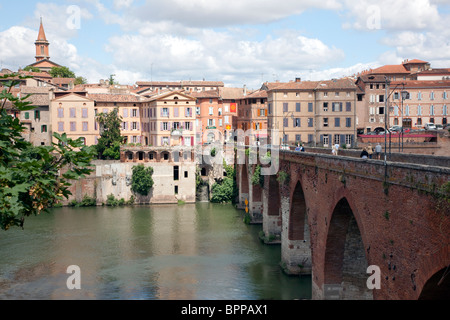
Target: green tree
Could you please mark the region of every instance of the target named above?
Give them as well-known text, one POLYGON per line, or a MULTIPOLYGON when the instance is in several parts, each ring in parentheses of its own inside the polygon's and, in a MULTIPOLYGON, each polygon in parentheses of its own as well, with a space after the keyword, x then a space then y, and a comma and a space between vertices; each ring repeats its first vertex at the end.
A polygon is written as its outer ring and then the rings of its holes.
POLYGON ((60 66, 62 67, 52 67, 50 71, 50 75, 55 78, 57 77, 62 78, 74 78, 76 77, 74 72, 73 72, 68 68, 64 66, 60 66))
POLYGON ((132 181, 131 190, 136 193, 147 196, 154 183, 152 178, 153 172, 153 167, 146 167, 142 164, 135 166, 133 166, 132 171, 132 181))
MULTIPOLYGON (((4 86, 10 89, 4 89, 0 94, 1 107, 0 112, 0 228, 6 230, 14 226, 23 227, 25 218, 31 215, 36 215, 48 209, 71 194, 69 188, 72 180, 76 180, 92 172, 90 162, 95 154, 93 148, 85 146, 81 139, 75 140, 67 138, 66 134, 60 135, 54 132, 53 137, 58 141, 50 146, 34 146, 22 137, 25 128, 18 118, 11 116, 11 112, 31 110, 35 108, 30 102, 25 101, 30 95, 15 97, 11 92, 11 88, 18 84, 18 80, 7 80, 4 86)), ((23 77, 18 74, 12 74, 0 77, 4 79, 16 77, 22 79, 30 77, 23 77)))
POLYGON ((74 84, 77 85, 85 84, 87 83, 87 79, 83 77, 79 76, 75 78, 74 84))
POLYGON ((32 72, 41 72, 41 70, 37 67, 31 66, 27 66, 22 70, 32 72))
POLYGON ((123 137, 121 135, 120 129, 122 122, 122 117, 118 113, 118 108, 115 108, 112 112, 108 113, 99 113, 96 118, 96 120, 99 124, 101 133, 96 148, 98 155, 99 159, 120 160, 120 147, 123 141, 123 137))
POLYGON ((108 80, 110 85, 118 84, 115 80, 114 78, 115 74, 111 74, 108 80))

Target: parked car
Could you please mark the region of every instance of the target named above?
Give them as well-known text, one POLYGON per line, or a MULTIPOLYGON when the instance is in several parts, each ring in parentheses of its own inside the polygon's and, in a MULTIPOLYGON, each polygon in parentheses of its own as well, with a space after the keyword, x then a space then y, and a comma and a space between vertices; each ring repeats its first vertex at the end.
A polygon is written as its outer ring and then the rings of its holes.
POLYGON ((392 126, 390 129, 389 127, 389 131, 394 132, 398 132, 402 131, 402 127, 397 125, 392 126))
POLYGON ((437 124, 435 125, 437 130, 441 130, 444 129, 443 125, 441 124, 437 124))
POLYGON ((288 144, 282 144, 281 146, 281 150, 290 150, 290 148, 288 144))
POLYGON ((435 130, 437 129, 434 123, 426 123, 424 127, 425 130, 435 130))

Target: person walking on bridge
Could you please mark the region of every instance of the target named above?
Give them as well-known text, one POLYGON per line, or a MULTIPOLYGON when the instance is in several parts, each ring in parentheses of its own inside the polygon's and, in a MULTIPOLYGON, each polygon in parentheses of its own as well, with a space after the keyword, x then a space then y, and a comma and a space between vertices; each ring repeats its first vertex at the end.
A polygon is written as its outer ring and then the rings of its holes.
POLYGON ((380 143, 378 143, 375 148, 375 154, 377 159, 380 160, 381 156, 382 147, 381 147, 380 143))

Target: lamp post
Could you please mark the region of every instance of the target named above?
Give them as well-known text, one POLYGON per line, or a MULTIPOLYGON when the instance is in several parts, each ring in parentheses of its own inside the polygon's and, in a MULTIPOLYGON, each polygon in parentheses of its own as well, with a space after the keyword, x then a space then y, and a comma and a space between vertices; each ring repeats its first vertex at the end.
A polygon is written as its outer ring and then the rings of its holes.
POLYGON ((404 100, 409 99, 409 92, 408 92, 404 90, 404 83, 403 86, 401 93, 401 150, 403 153, 403 104, 404 100))

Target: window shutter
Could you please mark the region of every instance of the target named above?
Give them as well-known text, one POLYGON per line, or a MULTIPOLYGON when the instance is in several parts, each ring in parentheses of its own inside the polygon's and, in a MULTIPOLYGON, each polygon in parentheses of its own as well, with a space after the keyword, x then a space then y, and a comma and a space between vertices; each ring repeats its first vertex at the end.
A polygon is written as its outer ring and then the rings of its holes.
POLYGON ((346 142, 345 139, 345 135, 340 135, 340 144, 344 144, 346 142))
POLYGON ((323 135, 320 135, 320 143, 323 147, 324 142, 323 135))

